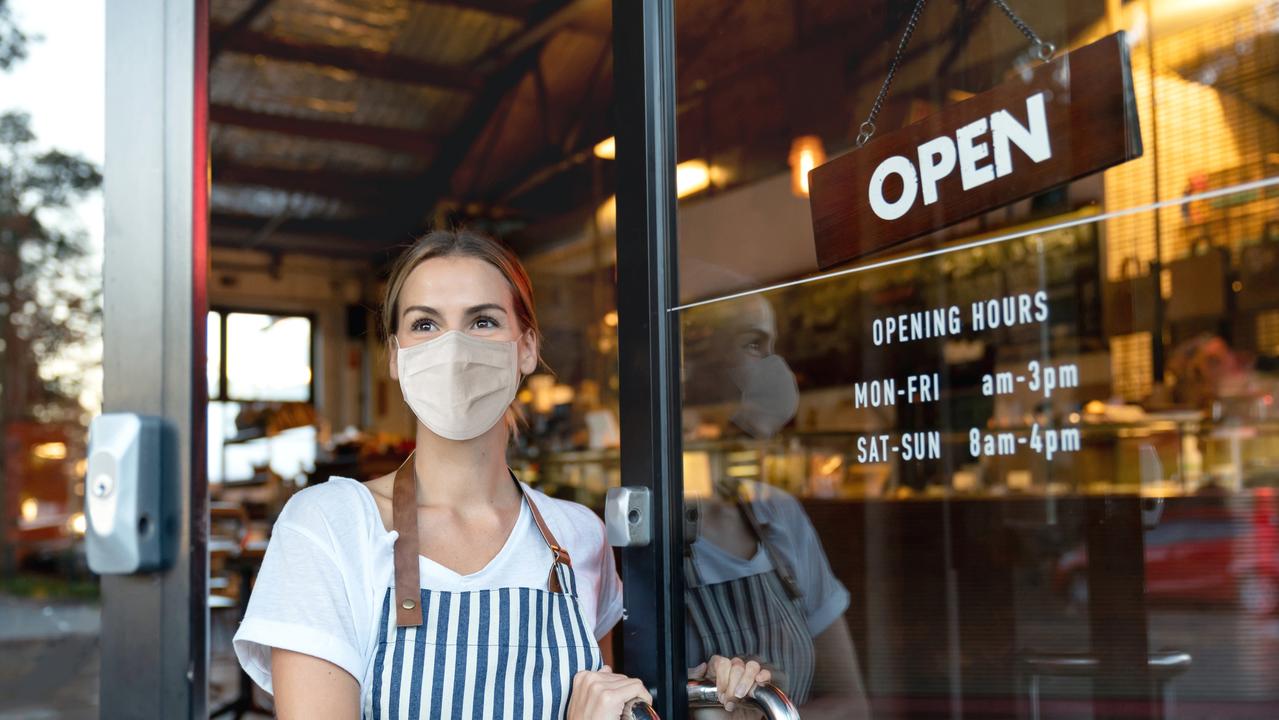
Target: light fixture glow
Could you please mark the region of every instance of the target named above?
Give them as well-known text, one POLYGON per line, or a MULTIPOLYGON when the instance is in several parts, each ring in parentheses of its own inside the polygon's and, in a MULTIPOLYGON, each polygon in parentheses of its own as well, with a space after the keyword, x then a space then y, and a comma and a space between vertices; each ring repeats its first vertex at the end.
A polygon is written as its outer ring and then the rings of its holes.
POLYGON ((678 198, 683 198, 706 189, 710 186, 711 172, 709 165, 703 160, 690 160, 680 163, 676 167, 676 189, 678 198))
POLYGON ((67 454, 67 448, 65 443, 61 442, 47 442, 35 446, 32 452, 38 458, 46 460, 62 460, 66 458, 67 454))
POLYGON ((20 508, 20 513, 23 520, 28 523, 36 521, 39 511, 39 502, 34 498, 28 497, 22 501, 20 508))
POLYGON ((618 315, 616 310, 605 313, 603 320, 604 324, 608 327, 616 327, 618 324, 618 315))
POLYGON ((615 137, 611 136, 594 145, 594 154, 601 159, 612 160, 616 159, 616 142, 615 137))
POLYGON ((72 515, 68 522, 68 526, 71 531, 78 535, 85 535, 87 528, 86 518, 83 512, 77 512, 72 515))
POLYGON ((813 135, 799 136, 793 141, 789 157, 789 161, 792 171, 792 191, 796 196, 805 198, 809 197, 809 172, 826 161, 826 154, 820 137, 813 135))

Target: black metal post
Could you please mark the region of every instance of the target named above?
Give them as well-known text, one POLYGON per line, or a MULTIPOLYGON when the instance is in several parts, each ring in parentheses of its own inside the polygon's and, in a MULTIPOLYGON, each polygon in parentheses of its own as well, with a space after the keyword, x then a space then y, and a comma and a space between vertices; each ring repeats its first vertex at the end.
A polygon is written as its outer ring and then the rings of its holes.
POLYGON ((677 304, 676 250, 674 0, 613 0, 614 74, 617 158, 617 236, 621 458, 622 484, 651 488, 653 500, 653 542, 647 547, 624 549, 622 568, 628 616, 622 628, 626 672, 641 678, 654 690, 655 708, 663 719, 681 720, 687 716, 682 562, 682 481, 678 315, 669 311, 677 304))

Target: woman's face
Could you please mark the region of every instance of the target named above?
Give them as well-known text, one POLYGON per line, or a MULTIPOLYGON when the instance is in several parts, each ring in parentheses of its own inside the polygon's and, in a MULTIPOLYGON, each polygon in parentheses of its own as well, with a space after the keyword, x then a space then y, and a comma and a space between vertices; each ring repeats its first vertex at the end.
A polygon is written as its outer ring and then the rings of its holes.
MULTIPOLYGON (((520 371, 524 376, 533 373, 537 364, 537 350, 535 338, 521 326, 515 312, 512 290, 500 271, 488 262, 474 257, 436 257, 420 264, 409 273, 400 292, 395 336, 399 347, 407 348, 439 337, 447 332, 456 330, 477 338, 518 342, 520 371)), ((392 342, 388 353, 390 376, 398 381, 397 346, 392 342)))

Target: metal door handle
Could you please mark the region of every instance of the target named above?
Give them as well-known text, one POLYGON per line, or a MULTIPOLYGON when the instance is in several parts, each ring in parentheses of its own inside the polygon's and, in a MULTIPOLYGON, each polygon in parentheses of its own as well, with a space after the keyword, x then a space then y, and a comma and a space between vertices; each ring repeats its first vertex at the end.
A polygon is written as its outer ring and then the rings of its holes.
MULTIPOLYGON (((781 689, 769 682, 756 686, 753 697, 743 698, 742 703, 754 707, 762 712, 766 720, 800 720, 799 712, 781 689)), ((694 709, 701 708, 720 707, 716 683, 709 681, 690 681, 687 687, 689 706, 694 709)), ((638 702, 631 707, 631 720, 661 720, 654 709, 646 703, 638 702)))
MULTIPOLYGON (((743 699, 742 703, 754 707, 762 712, 766 720, 800 720, 800 716, 794 705, 781 689, 770 683, 764 683, 756 686, 753 696, 743 699)), ((710 681, 692 681, 687 685, 689 704, 691 708, 720 707, 716 684, 710 681)))

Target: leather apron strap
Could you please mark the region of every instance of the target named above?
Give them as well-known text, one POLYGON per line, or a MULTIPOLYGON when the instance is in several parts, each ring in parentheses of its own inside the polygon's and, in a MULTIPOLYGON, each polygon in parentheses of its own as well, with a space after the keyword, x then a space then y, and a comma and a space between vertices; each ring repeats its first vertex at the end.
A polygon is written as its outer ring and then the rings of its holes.
POLYGON ((392 498, 392 512, 394 528, 398 534, 394 546, 395 595, 397 627, 420 626, 422 622, 422 611, 420 607, 419 541, 418 530, 414 454, 413 452, 397 471, 394 482, 392 498))
MULTIPOLYGON (((397 627, 420 626, 423 621, 420 603, 421 591, 419 567, 419 539, 417 517, 416 476, 414 462, 415 452, 411 454, 397 471, 394 481, 392 497, 392 517, 394 528, 398 534, 394 544, 394 563, 397 627)), ((564 590, 559 567, 571 568, 570 554, 558 543, 526 489, 511 472, 511 477, 520 491, 540 534, 553 553, 553 560, 547 583, 548 591, 561 594, 564 590)))

